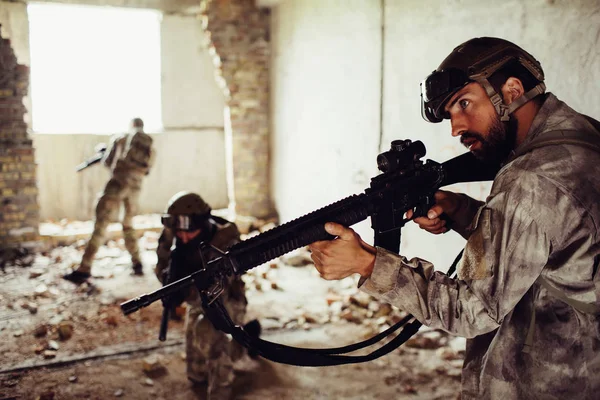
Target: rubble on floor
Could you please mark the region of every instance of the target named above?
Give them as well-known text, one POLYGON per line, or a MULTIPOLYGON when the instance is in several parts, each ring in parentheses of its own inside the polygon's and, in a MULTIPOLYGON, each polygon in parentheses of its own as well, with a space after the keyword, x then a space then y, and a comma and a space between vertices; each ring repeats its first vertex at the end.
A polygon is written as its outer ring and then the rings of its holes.
MULTIPOLYGON (((171 341, 164 347, 157 339, 162 308, 159 301, 125 317, 118 306, 124 301, 161 287, 153 273, 159 231, 148 229, 141 233, 139 242, 145 275, 141 277, 130 276, 131 263, 122 238, 111 239, 100 249, 94 262, 91 282, 77 286, 61 278, 64 273, 78 266, 86 239, 77 239, 66 245, 49 247, 46 251, 34 254, 30 264, 7 263, 5 271, 0 273, 0 334, 7 339, 0 343, 0 398, 35 393, 38 398, 79 398, 90 392, 82 382, 95 385, 108 397, 131 396, 125 377, 111 375, 98 366, 125 365, 130 362, 128 377, 135 376, 140 400, 153 391, 152 398, 168 398, 174 387, 184 391, 191 390, 185 378, 183 319, 170 322, 168 336, 171 341), (52 376, 62 376, 60 385, 52 376)), ((247 320, 259 318, 265 339, 298 346, 333 347, 359 341, 381 332, 405 317, 406 313, 357 290, 355 278, 350 277, 340 281, 326 281, 319 278, 306 249, 300 249, 251 270, 243 276, 249 301, 247 320)), ((281 391, 269 386, 268 373, 286 377, 291 383, 285 398, 305 398, 312 389, 329 390, 332 399, 341 396, 345 384, 357 379, 356 371, 370 370, 385 388, 376 389, 376 385, 367 390, 381 390, 381 399, 392 393, 403 393, 415 398, 434 398, 458 391, 465 341, 439 331, 422 328, 420 332, 391 354, 366 364, 324 368, 320 374, 311 369, 291 367, 262 362, 260 372, 255 372, 254 392, 245 394, 246 398, 277 398, 281 391), (339 379, 339 387, 333 382, 302 383, 302 375, 314 379, 339 379)), ((66 221, 53 224, 55 237, 78 237, 77 229, 66 221)), ((254 231, 245 234, 244 238, 258 234, 254 231)), ((155 216, 146 219, 153 222, 155 216)))

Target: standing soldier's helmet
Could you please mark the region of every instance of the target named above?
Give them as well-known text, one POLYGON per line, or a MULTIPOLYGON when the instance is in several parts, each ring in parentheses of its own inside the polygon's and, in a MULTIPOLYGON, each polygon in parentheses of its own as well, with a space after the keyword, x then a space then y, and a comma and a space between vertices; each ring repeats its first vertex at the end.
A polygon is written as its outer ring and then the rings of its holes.
POLYGON ((211 217, 211 208, 199 195, 191 192, 181 191, 176 194, 169 200, 165 212, 162 216, 161 221, 164 226, 173 230, 191 231, 205 228, 209 218, 211 217))
POLYGON ((453 95, 466 85, 476 81, 482 85, 500 117, 500 121, 508 121, 511 113, 531 99, 545 92, 544 75, 541 65, 534 57, 518 46, 506 40, 490 37, 481 37, 472 39, 456 47, 437 69, 430 74, 421 84, 421 106, 422 116, 426 121, 436 123, 451 118, 443 108, 453 95), (526 93, 508 106, 504 104, 499 91, 506 79, 512 76, 520 79, 524 86, 526 93))
POLYGON ((143 120, 141 118, 137 117, 132 119, 131 124, 132 128, 143 128, 144 126, 143 120))

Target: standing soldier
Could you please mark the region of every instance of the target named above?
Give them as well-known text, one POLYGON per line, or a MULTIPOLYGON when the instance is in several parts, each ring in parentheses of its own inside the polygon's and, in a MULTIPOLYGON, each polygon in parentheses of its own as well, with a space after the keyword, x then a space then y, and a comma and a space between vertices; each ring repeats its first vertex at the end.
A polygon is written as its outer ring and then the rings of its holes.
POLYGON ((93 233, 87 244, 80 266, 72 272, 62 277, 79 285, 91 276, 91 266, 98 249, 105 241, 106 229, 114 212, 118 212, 122 203, 125 208, 125 213, 122 223, 125 245, 131 256, 134 275, 143 275, 143 268, 140 258, 137 240, 132 224, 132 217, 137 214, 138 206, 138 201, 142 180, 149 172, 154 160, 155 151, 152 147, 152 138, 143 131, 143 121, 139 118, 134 118, 131 122, 131 129, 129 133, 113 137, 102 161, 106 167, 112 171, 112 175, 98 201, 96 207, 95 224, 93 233))
MULTIPOLYGON (((157 251, 158 261, 155 272, 163 284, 177 280, 194 272, 202 267, 202 256, 207 263, 221 254, 207 244, 224 251, 240 241, 240 234, 236 225, 222 218, 211 215, 211 208, 198 194, 187 192, 179 192, 172 197, 162 218, 164 228, 159 240, 157 251)), ((185 301, 189 304, 185 321, 186 337, 186 358, 188 379, 195 384, 207 384, 208 398, 228 398, 231 394, 231 385, 234 379, 233 362, 244 356, 244 350, 237 342, 233 342, 226 334, 215 329, 209 319, 205 318, 198 291, 189 289, 171 296, 165 303, 165 307, 173 308, 185 301)), ((226 284, 221 299, 233 321, 239 324, 244 320, 247 302, 245 294, 245 285, 239 276, 230 276, 226 284)), ((252 321, 250 330, 258 335, 259 326, 257 321, 252 321)))

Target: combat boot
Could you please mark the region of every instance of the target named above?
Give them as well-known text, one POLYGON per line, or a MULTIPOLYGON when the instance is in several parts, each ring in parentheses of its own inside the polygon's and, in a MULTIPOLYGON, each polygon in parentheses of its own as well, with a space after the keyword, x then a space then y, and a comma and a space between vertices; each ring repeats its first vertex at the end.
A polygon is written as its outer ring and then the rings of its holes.
POLYGON ((78 285, 83 283, 87 281, 91 276, 91 274, 86 272, 81 272, 77 270, 75 270, 67 274, 63 275, 63 279, 70 281, 78 285))
POLYGON ((143 276, 144 274, 143 270, 143 266, 140 261, 133 263, 133 270, 132 274, 136 276, 143 276))

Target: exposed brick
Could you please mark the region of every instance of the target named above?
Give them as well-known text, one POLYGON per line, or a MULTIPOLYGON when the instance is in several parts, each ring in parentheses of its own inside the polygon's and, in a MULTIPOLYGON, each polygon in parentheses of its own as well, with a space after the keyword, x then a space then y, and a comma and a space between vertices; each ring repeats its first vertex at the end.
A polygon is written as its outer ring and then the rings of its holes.
POLYGON ((37 201, 37 188, 35 178, 36 167, 32 142, 28 135, 27 126, 24 120, 26 109, 23 103, 23 96, 27 95, 29 80, 29 67, 17 64, 16 58, 8 40, 2 38, 0 33, 0 74, 2 78, 0 86, 0 198, 0 247, 22 246, 26 243, 35 243, 39 238, 38 230, 39 220, 39 207, 37 201))
POLYGON ((201 20, 205 30, 206 36, 217 72, 217 80, 224 92, 230 112, 233 142, 232 150, 233 154, 234 187, 237 214, 252 216, 261 218, 274 216, 275 212, 270 195, 269 148, 269 69, 270 43, 269 39, 270 13, 269 9, 256 7, 254 0, 201 0, 201 20))

